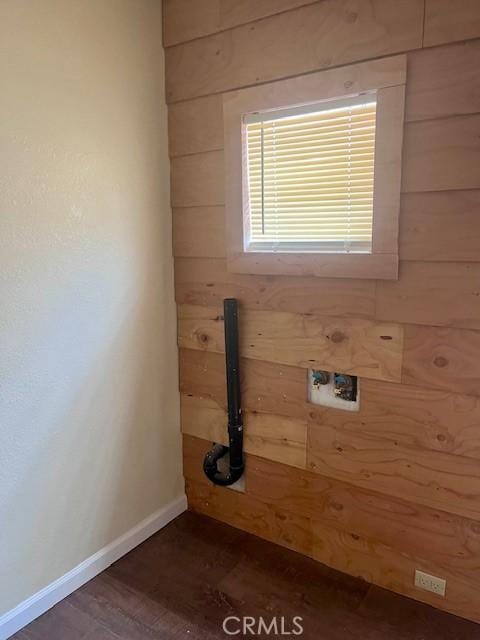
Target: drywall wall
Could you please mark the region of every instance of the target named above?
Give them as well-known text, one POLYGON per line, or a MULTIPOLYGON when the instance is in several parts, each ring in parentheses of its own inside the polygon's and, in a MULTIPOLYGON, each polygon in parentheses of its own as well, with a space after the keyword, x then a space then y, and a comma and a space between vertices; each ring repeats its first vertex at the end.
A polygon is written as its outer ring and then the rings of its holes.
POLYGON ((183 494, 179 417, 166 121, 160 3, 155 0, 18 0, 0 3, 0 377, 0 615, 60 576, 172 500, 183 494))
POLYGON ((326 0, 300 3, 208 0, 206 13, 195 0, 166 0, 165 23, 169 122, 180 355, 185 474, 190 507, 301 552, 334 567, 463 616, 479 620, 478 596, 480 569, 480 270, 480 3, 467 0, 326 0), (225 91, 389 55, 407 51, 407 89, 400 230, 400 276, 398 282, 229 274, 225 264, 222 99, 225 91), (225 296, 236 296, 241 304, 243 389, 247 459, 245 495, 208 484, 200 465, 212 439, 225 438, 225 399, 221 304, 225 296), (381 364, 378 352, 368 346, 367 333, 395 336, 382 366, 361 373, 361 408, 358 414, 308 404, 305 354, 327 349, 331 366, 341 366, 345 352, 324 340, 336 329, 348 340, 352 359, 364 348, 381 364), (445 599, 413 587, 415 567, 448 579, 445 599))

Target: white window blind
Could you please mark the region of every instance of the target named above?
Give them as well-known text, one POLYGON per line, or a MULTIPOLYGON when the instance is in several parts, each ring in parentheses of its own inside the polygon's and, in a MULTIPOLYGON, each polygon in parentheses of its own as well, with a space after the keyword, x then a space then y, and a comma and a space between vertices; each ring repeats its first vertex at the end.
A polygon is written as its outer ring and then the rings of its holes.
POLYGON ((376 106, 375 93, 321 104, 251 114, 245 117, 248 172, 248 192, 249 236, 245 240, 245 249, 251 251, 324 252, 370 252, 372 240, 376 106))

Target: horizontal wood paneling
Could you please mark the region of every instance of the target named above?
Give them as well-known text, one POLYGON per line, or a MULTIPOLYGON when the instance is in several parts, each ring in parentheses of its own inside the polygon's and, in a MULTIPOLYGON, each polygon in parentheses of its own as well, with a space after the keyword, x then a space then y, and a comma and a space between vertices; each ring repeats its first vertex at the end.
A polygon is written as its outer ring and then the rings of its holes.
POLYGON ((224 91, 261 82, 417 48, 421 46, 423 19, 423 0, 402 0, 402 11, 398 11, 397 0, 325 0, 314 4, 198 40, 167 49, 166 54, 167 80, 167 101, 171 102, 224 91))
POLYGON ((311 553, 311 542, 312 538, 309 520, 303 516, 292 513, 258 500, 253 496, 226 488, 219 487, 209 482, 203 473, 202 465, 205 454, 212 445, 207 441, 189 436, 183 436, 183 462, 189 508, 213 517, 266 539, 308 555, 311 553))
MULTIPOLYGON (((313 253, 304 254, 292 252, 280 252, 273 254, 268 252, 238 253, 234 250, 229 251, 227 246, 228 259, 228 267, 233 273, 278 276, 288 275, 293 276, 332 278, 350 278, 354 275, 363 279, 397 279, 399 262, 397 253, 372 253, 368 254, 340 253, 331 254, 313 253)), ((227 236, 228 234, 228 219, 227 221, 227 236)))
POLYGON ((480 187, 480 114, 432 120, 424 122, 409 123, 405 129, 403 162, 402 189, 405 192, 454 190, 461 189, 476 189, 480 187))
MULTIPOLYGON (((306 468, 307 422, 278 415, 263 414, 245 411, 244 416, 244 450, 248 453, 296 467, 306 468)), ((228 445, 227 425, 228 421, 226 410, 212 400, 183 394, 181 398, 181 414, 182 432, 188 435, 228 445)))
MULTIPOLYGON (((401 260, 445 262, 480 262, 478 239, 480 235, 480 190, 431 192, 404 194, 402 198, 400 225, 400 256, 401 260)), ((173 210, 174 252, 179 257, 225 258, 225 223, 223 206, 213 207, 192 207, 178 208, 173 210)), ((189 295, 196 296, 201 294, 202 304, 209 304, 208 300, 217 298, 214 292, 223 289, 219 283, 229 280, 234 291, 240 291, 235 283, 250 281, 251 288, 264 288, 266 284, 275 289, 276 281, 283 288, 289 280, 298 286, 302 278, 296 277, 292 279, 255 277, 226 273, 226 265, 216 261, 201 262, 179 261, 179 286, 183 288, 180 280, 190 281, 189 295), (204 287, 207 283, 211 295, 207 295, 204 287)), ((360 316, 373 316, 373 282, 345 279, 311 278, 316 293, 322 296, 315 299, 318 309, 325 309, 324 313, 334 315, 349 314, 352 306, 360 316)))
POLYGON ((323 518, 308 518, 277 504, 260 500, 252 494, 235 492, 228 489, 207 484, 203 481, 190 482, 191 467, 197 467, 202 457, 202 441, 193 442, 196 438, 185 438, 184 463, 187 480, 186 489, 190 508, 228 523, 272 541, 310 556, 334 568, 360 576, 371 582, 438 606, 438 596, 417 590, 412 586, 414 569, 420 567, 436 575, 443 575, 448 581, 447 599, 442 600, 442 607, 461 615, 472 615, 472 601, 476 592, 476 585, 469 583, 461 572, 438 566, 430 560, 403 552, 399 552, 377 540, 371 535, 363 535, 349 529, 340 528, 323 518))
MULTIPOLYGON (((174 256, 181 257, 225 258, 225 236, 224 213, 223 207, 183 207, 173 209, 173 244, 174 256)), ((188 261, 189 267, 194 267, 195 263, 188 261)))
POLYGON ((360 383, 361 400, 359 412, 347 412, 319 407, 310 410, 311 423, 333 428, 347 440, 359 435, 366 440, 376 441, 379 448, 387 450, 394 450, 400 447, 404 447, 431 452, 433 459, 435 451, 470 457, 480 461, 480 432, 477 426, 480 422, 480 399, 476 397, 421 387, 363 379, 360 383))
MULTIPOLYGON (((408 123, 405 130, 403 161, 402 192, 413 192, 476 189, 480 188, 480 114, 408 123)), ((215 151, 176 158, 172 162, 172 205, 177 207, 184 206, 203 206, 224 204, 223 152, 215 151)))
POLYGON ((475 519, 480 517, 480 461, 465 457, 437 452, 433 455, 428 451, 404 447, 387 440, 368 437, 361 433, 345 432, 326 425, 316 425, 310 424, 308 434, 307 467, 311 470, 326 476, 336 478, 364 488, 376 490, 394 496, 475 519))
POLYGON ((312 521, 312 557, 319 561, 344 572, 359 576, 369 582, 428 603, 434 606, 443 608, 459 615, 468 616, 479 621, 478 613, 472 606, 476 595, 476 586, 468 583, 463 576, 451 571, 439 568, 429 560, 424 558, 415 558, 406 554, 400 554, 387 546, 353 532, 341 531, 327 526, 321 521, 312 521), (448 596, 444 599, 414 587, 412 577, 418 567, 433 575, 443 574, 448 583, 448 596))
POLYGON ((458 40, 463 40, 480 37, 480 5, 478 0, 426 0, 425 17, 424 46, 431 46, 458 40))
MULTIPOLYGON (((240 318, 241 353, 246 357, 308 368, 317 368, 354 374, 370 378, 399 381, 401 368, 403 341, 403 331, 400 325, 373 322, 368 320, 326 317, 279 312, 242 310, 240 318)), ((222 311, 218 309, 189 305, 179 305, 178 310, 178 337, 179 347, 224 352, 224 333, 222 311)))
POLYGON ((289 513, 282 509, 275 508, 248 495, 212 485, 194 482, 190 482, 187 477, 186 490, 189 508, 195 511, 215 518, 238 528, 285 547, 302 553, 306 555, 312 555, 312 535, 310 522, 304 518, 289 513))
POLYGON ((283 276, 279 277, 234 274, 228 271, 225 260, 184 260, 176 260, 176 298, 178 303, 211 306, 221 305, 224 297, 237 297, 244 308, 265 309, 334 316, 351 316, 370 318, 375 314, 375 282, 370 280, 357 280, 283 276))
POLYGON ((319 0, 244 0, 240 2, 236 0, 164 0, 164 46, 167 47, 196 38, 204 36, 250 22, 304 5, 311 4, 319 0))
POLYGON ((224 205, 223 156, 223 151, 205 153, 185 156, 172 159, 171 164, 171 201, 172 207, 187 207, 224 205))
MULTIPOLYGON (((407 122, 480 112, 480 79, 477 71, 480 64, 480 40, 454 44, 445 47, 415 51, 408 54, 408 75, 405 118, 407 122)), ((173 156, 223 149, 223 128, 222 95, 217 94, 170 105, 169 112, 170 153, 173 156)))
POLYGON ((457 327, 461 328, 480 329, 480 263, 402 262, 399 281, 379 281, 377 285, 377 298, 376 317, 380 320, 419 324, 457 327))
POLYGON ((183 431, 205 439, 184 435, 185 474, 190 505, 196 509, 372 582, 480 621, 476 605, 480 565, 480 305, 480 248, 480 4, 473 0, 425 0, 425 46, 450 43, 421 50, 424 0, 325 0, 296 8, 271 0, 205 0, 205 7, 190 0, 168 0, 165 14, 168 44, 203 37, 167 49, 169 124, 176 265, 176 296, 179 308, 180 379, 183 431), (223 98, 232 90, 401 51, 408 51, 408 65, 399 251, 401 260, 399 281, 387 282, 310 277, 256 276, 227 272, 224 237, 223 98), (242 399, 245 412, 246 494, 208 485, 200 465, 212 439, 226 438, 222 298, 237 297, 241 303, 242 399), (307 370, 311 366, 360 374, 360 411, 349 412, 312 405, 307 400, 307 370), (412 584, 415 567, 448 578, 446 599, 417 590, 412 584), (380 324, 395 330, 377 332, 380 324))
POLYGON ((248 462, 246 488, 247 493, 275 507, 283 508, 300 516, 322 521, 326 524, 357 533, 368 538, 372 538, 399 551, 422 557, 428 548, 428 555, 439 565, 463 571, 478 569, 480 548, 480 527, 477 522, 453 514, 407 502, 402 499, 367 490, 311 472, 250 456, 248 462))
MULTIPOLYGON (((242 390, 242 401, 243 407, 252 411, 275 414, 305 420, 309 419, 308 407, 306 403, 307 373, 304 369, 278 364, 242 358, 240 367, 242 390)), ((185 349, 180 349, 180 388, 182 393, 211 399, 221 406, 226 407, 225 371, 225 358, 223 354, 185 349)))
POLYGON ((429 192, 403 195, 402 199, 400 225, 400 256, 401 260, 480 262, 479 240, 480 236, 480 190, 467 191, 429 192))
POLYGON ((464 42, 438 48, 419 50, 408 54, 408 74, 406 104, 406 120, 410 121, 436 118, 454 115, 470 114, 480 112, 480 78, 478 72, 480 64, 480 40, 464 42))
MULTIPOLYGON (((361 402, 359 412, 347 412, 311 404, 307 400, 307 377, 304 369, 247 359, 241 359, 242 400, 244 408, 251 411, 280 415, 334 428, 343 433, 345 438, 360 433, 365 437, 380 442, 386 439, 385 448, 389 449, 399 446, 456 454, 480 460, 480 399, 474 396, 464 395, 436 389, 364 379, 360 381, 361 402)), ((180 383, 182 393, 210 399, 226 408, 224 355, 190 350, 180 350, 180 383)))
POLYGON ((223 101, 221 95, 213 95, 170 105, 168 109, 169 151, 170 157, 192 154, 206 151, 219 150, 223 149, 224 142, 223 135, 223 101))
POLYGON ((405 330, 402 381, 408 384, 437 388, 441 388, 454 392, 480 396, 480 332, 460 329, 427 327, 408 325, 405 330))

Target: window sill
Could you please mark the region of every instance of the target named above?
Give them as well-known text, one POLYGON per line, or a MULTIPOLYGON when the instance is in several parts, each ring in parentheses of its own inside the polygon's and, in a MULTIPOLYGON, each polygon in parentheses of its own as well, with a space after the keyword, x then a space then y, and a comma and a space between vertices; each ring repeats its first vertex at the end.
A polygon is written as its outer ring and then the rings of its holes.
POLYGON ((310 254, 249 252, 230 255, 227 262, 229 271, 235 273, 265 275, 287 275, 371 279, 398 280, 398 256, 394 254, 354 254, 324 253, 310 254))

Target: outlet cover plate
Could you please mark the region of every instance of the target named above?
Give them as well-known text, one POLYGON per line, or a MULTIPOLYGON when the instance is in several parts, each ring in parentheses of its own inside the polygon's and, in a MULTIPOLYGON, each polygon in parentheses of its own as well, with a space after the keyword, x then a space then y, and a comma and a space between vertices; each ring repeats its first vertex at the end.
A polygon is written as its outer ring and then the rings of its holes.
POLYGON ((422 589, 436 594, 440 596, 445 597, 446 587, 446 580, 442 578, 435 576, 429 574, 419 570, 415 570, 415 578, 414 582, 416 586, 422 589))

